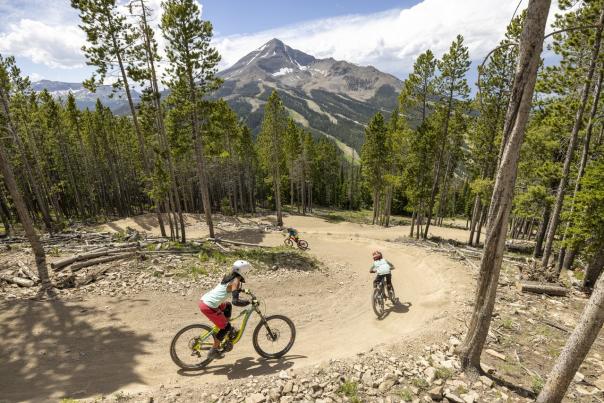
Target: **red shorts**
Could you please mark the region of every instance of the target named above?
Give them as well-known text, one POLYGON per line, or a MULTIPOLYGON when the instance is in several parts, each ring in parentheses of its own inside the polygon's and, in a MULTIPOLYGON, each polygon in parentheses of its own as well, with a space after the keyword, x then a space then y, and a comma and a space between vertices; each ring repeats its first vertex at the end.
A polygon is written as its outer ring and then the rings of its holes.
POLYGON ((201 300, 199 300, 198 305, 202 313, 213 323, 220 329, 224 329, 227 325, 229 321, 224 312, 224 310, 228 304, 227 302, 222 303, 218 308, 212 308, 207 305, 201 300))

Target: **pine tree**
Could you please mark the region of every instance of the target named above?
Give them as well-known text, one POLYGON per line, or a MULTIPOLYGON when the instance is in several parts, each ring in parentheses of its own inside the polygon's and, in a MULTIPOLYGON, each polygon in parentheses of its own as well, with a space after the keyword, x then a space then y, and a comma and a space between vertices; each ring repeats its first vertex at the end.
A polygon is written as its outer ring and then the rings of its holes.
POLYGON ((430 198, 428 202, 426 225, 423 236, 427 238, 433 212, 436 196, 438 192, 442 173, 443 164, 449 140, 449 126, 454 107, 454 100, 459 99, 463 100, 467 98, 469 94, 469 88, 465 76, 470 66, 469 53, 467 48, 464 44, 462 35, 458 35, 451 45, 449 50, 437 64, 440 74, 437 83, 438 92, 443 100, 437 107, 442 120, 440 133, 438 141, 441 145, 437 151, 436 163, 430 198))
POLYGON ((193 0, 168 0, 161 4, 164 10, 161 21, 161 29, 166 42, 166 56, 169 63, 166 82, 179 101, 179 108, 183 109, 190 122, 190 128, 195 150, 197 174, 201 191, 204 212, 209 231, 210 237, 214 237, 214 231, 211 212, 211 203, 205 159, 201 117, 208 113, 207 104, 203 99, 205 95, 219 86, 221 81, 216 77, 217 67, 220 57, 217 51, 210 44, 212 36, 212 26, 210 22, 202 20, 198 4, 193 0))
POLYGON ((284 162, 285 164, 285 139, 287 128, 288 119, 286 111, 277 92, 273 90, 265 106, 264 115, 260 132, 258 136, 258 143, 260 162, 263 168, 268 174, 267 180, 272 184, 274 195, 274 200, 277 217, 277 226, 283 226, 281 199, 281 178, 284 162))
POLYGON ((361 155, 362 166, 363 166, 362 172, 368 187, 372 190, 373 210, 372 224, 376 223, 379 217, 380 209, 381 194, 385 186, 385 175, 389 166, 388 158, 389 154, 387 148, 387 128, 382 114, 379 112, 373 116, 365 131, 365 141, 362 148, 361 155))
MULTIPOLYGON (((43 288, 49 293, 51 285, 46 260, 46 255, 35 228, 18 185, 4 145, 4 141, 0 140, 0 170, 7 188, 15 205, 16 210, 24 230, 34 253, 37 270, 43 288)), ((9 107, 11 92, 21 92, 28 86, 28 82, 20 77, 20 72, 15 64, 14 57, 3 58, 0 54, 0 124, 1 132, 15 132, 9 107)))

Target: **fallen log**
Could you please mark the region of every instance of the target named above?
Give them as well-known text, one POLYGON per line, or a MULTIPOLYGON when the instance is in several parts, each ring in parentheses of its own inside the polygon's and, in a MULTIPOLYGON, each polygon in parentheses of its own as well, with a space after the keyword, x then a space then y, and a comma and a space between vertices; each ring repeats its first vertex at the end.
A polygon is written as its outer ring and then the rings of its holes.
POLYGON ((95 259, 93 259, 73 264, 71 268, 72 271, 76 271, 83 268, 100 264, 123 259, 131 257, 137 254, 134 252, 127 253, 116 255, 112 255, 95 259))
POLYGON ((20 277, 7 274, 0 274, 0 279, 13 284, 16 284, 23 287, 33 287, 35 283, 34 282, 33 280, 22 278, 20 277))
POLYGON ((568 288, 557 285, 537 282, 519 282, 515 284, 520 292, 527 292, 531 293, 544 294, 552 296, 566 296, 568 292, 568 288))
POLYGON ((105 250, 98 251, 81 254, 67 258, 51 263, 51 268, 56 271, 57 271, 69 265, 79 261, 91 259, 107 255, 109 250, 105 248, 105 250))
MULTIPOLYGON (((51 263, 51 268, 56 271, 57 271, 69 265, 77 262, 86 261, 104 256, 110 255, 118 253, 134 252, 138 250, 138 244, 129 244, 134 246, 127 248, 125 247, 121 249, 107 249, 99 250, 87 253, 81 254, 71 257, 55 262, 51 263)), ((85 265, 80 267, 86 267, 85 265)))
POLYGON ((26 264, 21 261, 17 261, 17 265, 19 266, 20 270, 24 277, 29 279, 36 283, 40 280, 39 279, 35 272, 29 268, 26 264))
POLYGON ((107 266, 94 270, 93 270, 88 273, 84 276, 75 278, 75 286, 78 287, 85 285, 97 280, 103 274, 111 267, 107 266))

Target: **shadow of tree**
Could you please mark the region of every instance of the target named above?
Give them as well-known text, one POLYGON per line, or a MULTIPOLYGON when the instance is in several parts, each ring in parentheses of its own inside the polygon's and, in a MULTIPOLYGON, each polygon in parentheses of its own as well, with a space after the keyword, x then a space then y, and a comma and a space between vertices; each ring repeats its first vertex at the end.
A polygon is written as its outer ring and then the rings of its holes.
POLYGON ((265 238, 266 234, 263 230, 254 228, 238 228, 230 230, 224 228, 216 229, 217 237, 226 239, 227 240, 258 244, 265 238))
POLYGON ((294 364, 294 360, 302 359, 308 357, 301 355, 288 355, 276 360, 269 360, 262 358, 243 357, 230 364, 225 364, 211 365, 199 371, 190 371, 178 370, 179 375, 192 377, 195 376, 201 376, 210 373, 214 375, 221 375, 225 376, 229 379, 239 379, 246 378, 250 376, 257 376, 273 374, 291 368, 294 364))
POLYGON ((0 353, 0 401, 46 400, 64 397, 83 398, 100 394, 110 394, 128 384, 143 381, 135 371, 138 356, 145 354, 145 346, 152 341, 151 334, 136 334, 125 326, 121 326, 113 314, 101 309, 88 307, 75 302, 22 300, 0 303, 1 320, 0 335, 2 346, 0 353), (102 321, 113 325, 101 326, 95 324, 102 321))

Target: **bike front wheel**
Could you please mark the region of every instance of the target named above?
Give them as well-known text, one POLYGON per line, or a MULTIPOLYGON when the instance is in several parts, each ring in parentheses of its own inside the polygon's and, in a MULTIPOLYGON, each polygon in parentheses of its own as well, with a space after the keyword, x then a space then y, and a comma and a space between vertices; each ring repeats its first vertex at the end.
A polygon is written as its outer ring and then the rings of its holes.
POLYGON ((268 359, 272 359, 281 357, 287 353, 292 347, 294 343, 296 335, 295 325, 290 319, 282 315, 273 315, 267 317, 257 325, 253 333, 253 344, 254 348, 259 355, 268 359))
POLYGON ((396 297, 394 289, 392 285, 389 285, 388 288, 388 296, 392 304, 394 305, 398 304, 398 298, 396 297))
POLYGON ((288 238, 284 240, 284 244, 289 247, 293 247, 293 243, 294 244, 291 238, 288 238))
POLYGON ((379 287, 376 287, 373 292, 372 297, 372 307, 377 317, 380 318, 383 316, 384 312, 384 295, 382 291, 381 291, 379 287))
POLYGON ((299 240, 297 244, 299 249, 304 250, 308 249, 308 242, 304 240, 299 240))
POLYGON ((213 344, 212 327, 202 324, 194 324, 185 327, 178 332, 172 340, 170 347, 170 355, 174 363, 181 368, 187 370, 196 370, 204 367, 212 361, 207 358, 208 353, 213 344))

